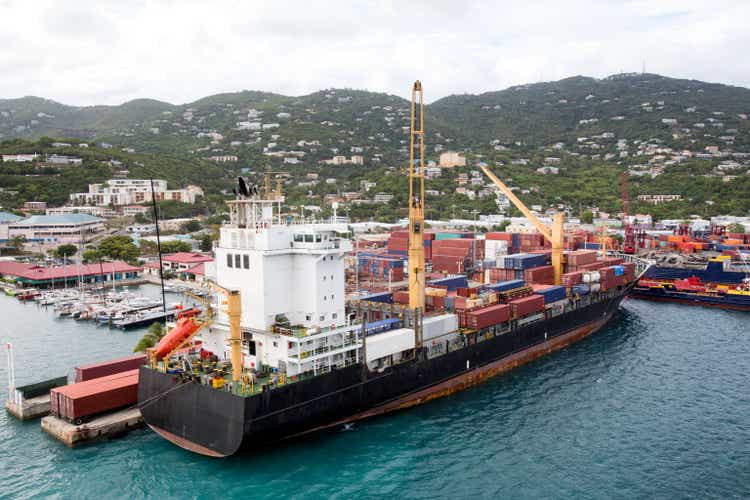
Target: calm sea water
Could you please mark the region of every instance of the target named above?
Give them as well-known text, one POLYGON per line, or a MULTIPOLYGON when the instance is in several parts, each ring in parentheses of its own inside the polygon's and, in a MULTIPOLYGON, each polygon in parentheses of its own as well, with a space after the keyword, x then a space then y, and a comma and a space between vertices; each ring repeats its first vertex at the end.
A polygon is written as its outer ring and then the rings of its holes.
MULTIPOLYGON (((413 498, 748 498, 750 489, 750 314, 627 300, 610 326, 576 345, 462 393, 409 410, 297 441, 261 454, 220 459, 205 458, 180 450, 143 428, 122 438, 70 450, 42 433, 38 421, 22 423, 0 414, 0 497, 115 498, 322 498, 392 497, 413 498)), ((0 340, 14 342, 18 383, 59 375, 75 364, 128 354, 141 332, 123 332, 54 318, 51 312, 0 296, 0 340)), ((0 377, 7 378, 3 362, 0 377)))

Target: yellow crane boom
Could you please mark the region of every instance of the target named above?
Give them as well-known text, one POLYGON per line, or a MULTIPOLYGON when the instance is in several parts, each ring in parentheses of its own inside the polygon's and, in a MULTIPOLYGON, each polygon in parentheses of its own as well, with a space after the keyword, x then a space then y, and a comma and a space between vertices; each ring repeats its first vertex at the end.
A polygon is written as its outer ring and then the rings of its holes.
POLYGON ((232 376, 233 382, 239 382, 242 374, 241 349, 241 342, 242 342, 240 325, 241 315, 241 309, 240 292, 237 290, 229 290, 213 282, 208 281, 209 286, 226 297, 227 312, 229 320, 231 352, 232 376))
POLYGON ((409 245, 408 252, 409 274, 409 309, 419 309, 424 313, 425 301, 425 263, 424 240, 424 141, 423 94, 421 82, 416 80, 412 88, 411 111, 409 178, 409 245))
POLYGON ((552 245, 552 263, 554 271, 554 281, 556 285, 560 285, 563 266, 564 234, 563 230, 564 224, 564 215, 558 211, 553 217, 553 224, 551 229, 545 224, 540 221, 488 167, 482 165, 481 169, 492 181, 535 227, 540 234, 552 245))

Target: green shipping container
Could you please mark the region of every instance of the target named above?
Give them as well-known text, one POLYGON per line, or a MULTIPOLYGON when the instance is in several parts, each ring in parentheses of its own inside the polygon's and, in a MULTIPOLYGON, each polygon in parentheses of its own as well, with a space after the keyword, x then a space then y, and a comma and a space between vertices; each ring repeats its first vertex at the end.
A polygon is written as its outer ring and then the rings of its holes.
POLYGON ((461 234, 456 233, 444 232, 438 232, 436 235, 436 240, 458 239, 462 237, 461 234))

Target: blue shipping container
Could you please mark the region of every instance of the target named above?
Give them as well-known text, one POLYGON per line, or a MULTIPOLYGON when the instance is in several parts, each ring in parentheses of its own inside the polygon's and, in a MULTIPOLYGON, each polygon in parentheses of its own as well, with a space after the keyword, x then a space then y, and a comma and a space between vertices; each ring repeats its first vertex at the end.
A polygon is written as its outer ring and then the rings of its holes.
POLYGON ((386 292, 378 293, 368 295, 361 298, 360 300, 368 301, 372 302, 389 303, 393 303, 392 293, 386 292))
POLYGON ((559 301, 565 299, 566 295, 565 287, 561 286, 554 286, 541 290, 534 292, 543 296, 546 304, 559 301))
POLYGON ((620 265, 615 265, 611 267, 613 267, 615 276, 623 276, 624 274, 624 267, 620 265))
POLYGON ((525 281, 517 279, 518 280, 510 280, 487 285, 486 288, 497 292, 502 292, 518 288, 525 286, 525 281))
POLYGON ((450 291, 454 290, 457 288, 464 288, 468 287, 468 281, 466 276, 456 276, 454 277, 442 278, 434 280, 427 282, 427 286, 445 286, 450 291))
POLYGON ((585 295, 589 293, 590 292, 590 288, 588 284, 579 284, 571 287, 572 293, 574 294, 581 295, 585 295))

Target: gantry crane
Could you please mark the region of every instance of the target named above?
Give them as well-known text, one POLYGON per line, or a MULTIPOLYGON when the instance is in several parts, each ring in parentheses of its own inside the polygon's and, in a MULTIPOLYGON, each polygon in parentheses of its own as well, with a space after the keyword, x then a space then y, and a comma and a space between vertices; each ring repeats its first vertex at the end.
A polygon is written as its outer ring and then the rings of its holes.
POLYGON ((481 169, 506 196, 522 213, 526 218, 532 222, 538 231, 552 245, 552 263, 554 271, 554 281, 556 285, 561 284, 561 278, 563 266, 564 232, 563 234, 564 220, 564 214, 560 212, 555 213, 551 229, 539 220, 488 167, 482 165, 481 169))
POLYGON ((423 92, 421 82, 416 80, 413 86, 411 96, 410 158, 409 163, 409 243, 408 254, 409 276, 409 307, 413 310, 419 309, 424 313, 425 301, 425 263, 424 240, 424 141, 423 92))

